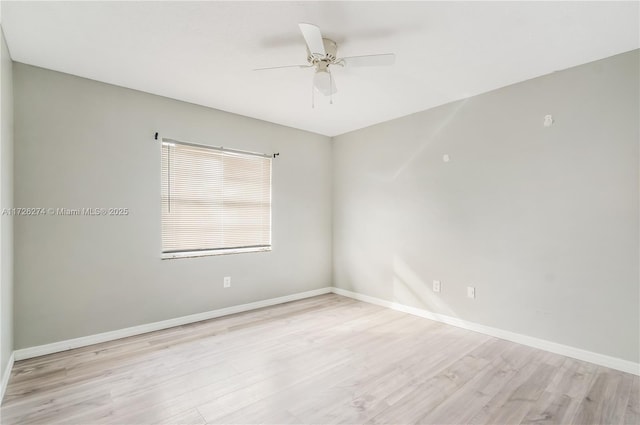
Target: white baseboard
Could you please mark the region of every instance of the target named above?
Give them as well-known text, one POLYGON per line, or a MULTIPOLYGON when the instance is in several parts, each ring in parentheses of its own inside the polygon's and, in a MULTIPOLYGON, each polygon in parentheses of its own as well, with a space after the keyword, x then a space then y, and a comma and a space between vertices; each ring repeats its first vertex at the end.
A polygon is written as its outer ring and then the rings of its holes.
POLYGON ((640 376, 640 364, 630 361, 569 346, 542 339, 479 324, 413 307, 342 289, 333 287, 332 292, 337 294, 373 304, 433 320, 517 343, 603 366, 640 376))
POLYGON ((640 375, 640 363, 633 362, 521 334, 475 323, 453 317, 435 313, 422 309, 388 301, 378 298, 334 287, 326 287, 314 290, 225 308, 132 327, 38 346, 16 350, 12 355, 2 378, 0 401, 7 385, 11 370, 14 361, 22 360, 63 351, 173 327, 247 311, 333 292, 340 295, 436 321, 551 352, 633 374, 640 375))
POLYGON ((331 292, 330 286, 318 289, 270 299, 215 310, 166 320, 82 337, 21 349, 14 351, 15 359, 17 361, 77 348, 118 339, 196 322, 252 310, 329 293, 331 292))
POLYGON ((15 357, 15 352, 12 352, 5 369, 3 372, 1 381, 0 386, 0 404, 1 404, 7 387, 13 366, 15 357))

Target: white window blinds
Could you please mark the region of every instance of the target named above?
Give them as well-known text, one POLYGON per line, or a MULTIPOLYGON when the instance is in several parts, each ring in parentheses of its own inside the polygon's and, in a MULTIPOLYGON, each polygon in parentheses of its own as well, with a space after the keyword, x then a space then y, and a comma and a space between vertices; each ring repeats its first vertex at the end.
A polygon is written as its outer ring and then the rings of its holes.
POLYGON ((263 249, 271 247, 271 172, 272 158, 264 156, 238 153, 186 144, 163 142, 161 158, 162 222, 162 254, 189 253, 199 253, 235 249, 263 249))

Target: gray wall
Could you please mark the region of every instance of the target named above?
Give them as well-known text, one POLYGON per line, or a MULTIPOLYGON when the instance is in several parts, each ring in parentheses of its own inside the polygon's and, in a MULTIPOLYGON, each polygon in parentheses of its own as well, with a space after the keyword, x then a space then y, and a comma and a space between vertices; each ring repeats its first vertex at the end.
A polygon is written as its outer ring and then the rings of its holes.
POLYGON ((639 358, 639 112, 639 51, 633 51, 336 137, 333 142, 334 190, 334 284, 338 287, 487 325, 637 362, 639 358), (432 280, 442 280, 443 290, 439 295, 431 291, 432 280), (552 114, 557 122, 550 128, 542 126, 545 114, 552 114), (477 299, 466 299, 466 285, 476 286, 477 299), (450 154, 451 162, 444 163, 442 154, 450 154))
POLYGON ((15 345, 18 349, 309 290, 331 285, 331 143, 327 137, 190 104, 16 63, 14 67, 15 115, 15 204, 22 207, 127 207, 132 212, 126 217, 19 217, 15 219, 15 345), (273 167, 273 251, 190 259, 160 260, 160 144, 151 138, 156 130, 166 137, 260 152, 281 152, 273 167), (223 289, 223 276, 232 276, 232 288, 223 289))
MULTIPOLYGON (((0 96, 1 100, 0 109, 0 210, 13 207, 13 94, 12 61, 0 26, 0 96)), ((13 306, 12 302, 13 296, 13 217, 3 214, 0 218, 0 368, 0 383, 13 349, 13 306)))
POLYGON ((20 64, 14 64, 15 115, 15 205, 23 207, 129 207, 129 217, 18 217, 15 221, 15 348, 22 348, 328 286, 333 281, 336 286, 444 314, 633 361, 639 358, 639 197, 638 50, 336 137, 331 145, 328 138, 219 111, 20 64), (160 261, 159 145, 150 139, 156 130, 169 137, 265 152, 279 151, 282 155, 274 162, 273 252, 160 261), (437 295, 430 290, 434 278, 443 282, 443 292, 437 295), (556 121, 550 129, 541 125, 545 114, 553 114, 556 121), (464 297, 467 284, 477 287, 476 300, 464 297), (222 277, 233 276, 232 289, 222 289, 222 277), (450 154, 451 162, 442 162, 442 154, 450 154))

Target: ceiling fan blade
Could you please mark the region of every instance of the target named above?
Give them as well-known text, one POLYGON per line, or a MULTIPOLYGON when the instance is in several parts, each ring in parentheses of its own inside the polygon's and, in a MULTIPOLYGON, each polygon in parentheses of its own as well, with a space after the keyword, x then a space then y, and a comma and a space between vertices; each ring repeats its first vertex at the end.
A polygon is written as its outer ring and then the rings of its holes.
POLYGON ((312 66, 310 65, 289 65, 285 66, 269 67, 253 69, 253 71, 258 71, 275 69, 290 68, 308 68, 312 66))
POLYGON ((299 23, 299 27, 305 40, 309 50, 312 54, 316 54, 321 56, 325 56, 326 54, 323 41, 322 36, 320 29, 316 26, 311 24, 303 23, 299 23))
POLYGON ((395 54, 391 53, 387 54, 382 54, 370 55, 347 57, 341 59, 345 66, 387 66, 395 64, 395 54))

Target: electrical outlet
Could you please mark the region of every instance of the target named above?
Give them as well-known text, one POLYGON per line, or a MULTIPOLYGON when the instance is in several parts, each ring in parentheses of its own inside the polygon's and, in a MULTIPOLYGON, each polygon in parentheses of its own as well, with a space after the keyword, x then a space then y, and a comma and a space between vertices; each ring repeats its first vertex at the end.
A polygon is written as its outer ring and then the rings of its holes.
POLYGON ((433 291, 436 292, 441 292, 441 282, 438 280, 434 280, 433 283, 433 291))
POLYGON ((469 286, 468 288, 467 286, 467 297, 470 298, 475 299, 475 287, 473 287, 469 286))
POLYGON ((224 277, 223 283, 223 287, 225 288, 229 288, 231 285, 231 277, 224 277))

